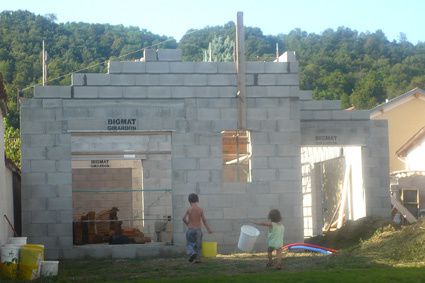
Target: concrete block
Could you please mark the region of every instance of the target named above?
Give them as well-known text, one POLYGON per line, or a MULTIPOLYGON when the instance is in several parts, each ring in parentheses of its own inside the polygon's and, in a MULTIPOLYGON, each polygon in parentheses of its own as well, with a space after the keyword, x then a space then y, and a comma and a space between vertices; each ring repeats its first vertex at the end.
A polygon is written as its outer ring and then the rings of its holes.
POLYGON ((277 73, 282 74, 291 72, 290 71, 289 64, 285 62, 265 62, 264 65, 265 65, 264 68, 265 68, 264 73, 277 73))
POLYGON ((22 181, 24 184, 25 185, 35 185, 46 184, 47 178, 46 173, 31 173, 23 172, 22 175, 22 181))
POLYGON ((71 167, 71 160, 56 160, 55 163, 55 171, 61 173, 65 173, 70 172, 72 168, 71 167))
POLYGON ((55 198, 49 198, 47 204, 47 208, 50 210, 72 210, 72 199, 63 197, 59 197, 55 198))
POLYGON ((289 65, 289 72, 292 73, 299 73, 300 68, 299 67, 299 62, 291 62, 287 64, 289 65))
POLYGON ((158 73, 162 74, 169 73, 170 71, 169 62, 146 62, 146 72, 149 73, 158 73))
MULTIPOLYGON (((147 69, 147 64, 149 63, 143 62, 121 62, 121 68, 122 68, 120 73, 125 74, 133 74, 144 73, 148 72, 147 69)), ((155 62, 150 62, 153 63, 157 63, 155 62)))
MULTIPOLYGON (((264 73, 265 71, 265 63, 263 62, 246 62, 246 70, 245 70, 247 74, 252 73, 258 73, 256 74, 264 73)), ((236 71, 236 66, 235 68, 235 73, 236 71)))
POLYGON ((202 120, 219 120, 220 118, 220 110, 216 108, 215 109, 211 109, 199 108, 198 111, 198 115, 197 119, 201 121, 202 120))
POLYGON ((182 59, 182 50, 180 49, 158 49, 157 51, 157 55, 158 61, 181 61, 182 59))
POLYGON ((188 75, 184 76, 184 85, 187 86, 203 86, 207 85, 207 75, 203 74, 191 74, 193 75, 188 75))
POLYGON ((43 99, 42 102, 42 107, 45 108, 61 108, 62 106, 62 100, 60 99, 43 99))
POLYGON ((189 183, 204 182, 208 182, 210 179, 210 174, 209 170, 192 170, 187 172, 187 179, 189 183))
POLYGON ((194 170, 199 168, 198 166, 198 162, 196 158, 173 158, 172 162, 172 166, 175 167, 177 167, 182 170, 194 170))
POLYGON ((277 180, 277 171, 274 169, 256 169, 256 170, 252 172, 253 181, 273 181, 277 180))
POLYGON ((207 83, 208 85, 219 86, 237 86, 237 82, 236 75, 234 74, 211 74, 207 76, 207 83))
POLYGON ((223 160, 220 158, 200 158, 199 161, 199 167, 200 169, 211 170, 221 170, 223 165, 222 166, 223 160))
POLYGON ((47 159, 52 160, 69 160, 70 158, 70 153, 71 149, 70 146, 64 146, 66 145, 62 146, 59 146, 47 147, 47 159))
POLYGON ((156 50, 148 48, 145 48, 143 51, 143 58, 141 58, 141 61, 146 62, 154 61, 158 61, 158 58, 156 50))
POLYGON ((147 94, 148 98, 171 98, 171 88, 169 87, 151 87, 153 86, 149 87, 148 88, 147 94))
POLYGON ((89 87, 85 86, 78 87, 74 86, 73 88, 74 88, 73 94, 74 98, 98 98, 99 96, 98 87, 92 87, 94 86, 89 87))
POLYGON ((33 109, 29 111, 24 111, 24 112, 20 114, 23 120, 34 121, 48 121, 55 120, 56 114, 56 109, 52 108, 47 109, 43 108, 39 108, 41 109, 33 109))
POLYGON ((74 247, 70 248, 63 248, 62 251, 62 257, 60 258, 67 259, 81 259, 85 258, 85 251, 79 248, 82 248, 80 247, 74 247))
POLYGON ((108 64, 108 69, 107 73, 113 74, 114 73, 122 73, 122 62, 118 61, 109 61, 108 64))
POLYGON ((31 147, 50 146, 56 145, 55 144, 55 135, 45 134, 34 134, 29 136, 30 138, 30 143, 31 147))
POLYGON ((232 62, 221 62, 217 64, 218 68, 218 73, 225 73, 223 74, 232 73, 236 73, 236 63, 232 62))
POLYGON ((69 86, 35 86, 34 89, 34 97, 37 98, 71 98, 71 87, 69 86))
POLYGON ((56 170, 55 161, 51 160, 30 160, 30 168, 31 172, 55 172, 56 170))
POLYGON ((192 75, 173 74, 164 74, 162 75, 158 75, 159 79, 159 85, 164 86, 174 86, 172 85, 180 86, 184 84, 185 80, 187 80, 187 78, 185 77, 189 76, 190 77, 192 75))
POLYGON ((47 208, 47 198, 34 198, 30 199, 22 199, 22 211, 45 211, 47 208))
POLYGON ((326 110, 324 111, 313 111, 313 119, 316 120, 331 120, 332 118, 331 112, 326 110))
POLYGON ((128 87, 124 88, 123 93, 123 98, 136 98, 140 99, 144 98, 148 98, 148 87, 143 87, 139 86, 137 87, 128 87))
POLYGON ((31 216, 31 221, 33 224, 42 223, 47 224, 52 223, 56 223, 57 221, 57 215, 56 211, 32 211, 31 216))
POLYGON ((332 113, 332 119, 337 120, 350 120, 351 118, 351 111, 343 110, 333 110, 332 113))
POLYGON ((68 236, 72 235, 73 231, 72 230, 72 224, 47 224, 47 235, 50 236, 68 236))
POLYGON ((98 87, 98 97, 101 98, 122 98, 123 96, 123 88, 121 87, 111 87, 107 86, 109 87, 98 87))
MULTIPOLYGON (((99 81, 97 85, 102 85, 121 86, 129 86, 136 85, 136 75, 130 74, 122 74, 124 75, 118 74, 112 74, 110 75, 102 75, 104 76, 108 76, 109 81, 108 83, 100 84, 103 82, 100 77, 98 80, 99 81)), ((107 81, 105 78, 104 81, 107 81)))
POLYGON ((42 237, 49 236, 48 233, 48 226, 49 224, 38 223, 36 224, 29 224, 23 227, 23 235, 29 235, 32 237, 42 237))
POLYGON ((355 120, 369 120, 370 118, 370 111, 368 110, 355 110, 351 112, 352 114, 352 119, 355 120))
POLYGON ((218 71, 218 64, 220 63, 214 62, 196 62, 194 63, 195 73, 217 73, 218 71))
POLYGON ((194 64, 196 63, 192 62, 171 62, 169 63, 170 73, 174 73, 178 74, 183 73, 194 73, 195 71, 194 64))
POLYGON ((84 74, 80 73, 72 73, 71 76, 71 86, 81 86, 87 83, 87 81, 83 78, 84 74))
POLYGON ((65 249, 72 248, 73 246, 73 237, 71 236, 59 236, 55 237, 57 240, 58 245, 61 249, 65 249))

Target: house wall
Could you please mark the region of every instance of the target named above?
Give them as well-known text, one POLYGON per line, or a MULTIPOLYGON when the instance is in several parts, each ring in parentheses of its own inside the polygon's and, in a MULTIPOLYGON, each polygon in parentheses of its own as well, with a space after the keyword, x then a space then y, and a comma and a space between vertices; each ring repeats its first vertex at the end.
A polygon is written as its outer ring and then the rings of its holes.
MULTIPOLYGON (((145 180, 166 181, 168 177, 160 174, 162 168, 171 173, 173 232, 174 246, 184 252, 185 228, 181 220, 188 206, 187 195, 196 192, 214 234, 204 234, 204 239, 218 242, 219 252, 236 252, 241 225, 253 220, 265 220, 270 209, 277 208, 282 211, 286 243, 303 241, 303 229, 300 151, 303 140, 311 138, 315 143, 327 141, 326 136, 339 133, 338 141, 360 140, 365 147, 363 154, 367 174, 368 204, 368 215, 383 215, 386 208, 382 187, 387 184, 388 169, 379 162, 386 162, 385 132, 386 122, 368 122, 368 113, 358 112, 346 113, 340 109, 339 102, 312 100, 311 93, 298 90, 298 62, 247 62, 246 69, 247 93, 247 129, 251 134, 252 156, 252 183, 227 183, 222 180, 222 131, 237 129, 237 85, 235 64, 229 63, 163 62, 110 62, 108 74, 74 74, 70 87, 48 86, 35 88, 34 97, 25 101, 21 106, 23 227, 25 235, 46 245, 46 258, 72 258, 86 255, 84 250, 72 246, 72 214, 71 137, 74 133, 109 132, 108 118, 134 118, 134 128, 126 133, 138 135, 159 132, 171 133, 171 148, 164 156, 165 160, 152 160, 151 165, 158 169, 149 171, 149 163, 143 162, 143 173, 145 180), (371 143, 380 144, 372 148, 371 143)), ((126 248, 126 254, 121 250, 118 256, 131 257, 142 255, 138 248, 126 248)), ((266 250, 266 231, 262 230, 256 249, 266 250)), ((97 250, 98 257, 114 256, 114 252, 104 250, 97 250)))
POLYGON ((13 236, 13 231, 12 231, 3 215, 7 215, 8 218, 13 225, 14 221, 13 200, 12 172, 5 166, 4 151, 4 131, 3 118, 0 110, 0 219, 0 246, 6 243, 9 237, 13 236))
POLYGON ((388 120, 389 154, 389 168, 390 172, 398 171, 406 169, 405 164, 397 158, 396 151, 421 129, 425 124, 425 117, 423 114, 425 110, 425 100, 414 96, 410 96, 408 101, 397 105, 397 106, 383 112, 373 118, 379 120, 388 120))

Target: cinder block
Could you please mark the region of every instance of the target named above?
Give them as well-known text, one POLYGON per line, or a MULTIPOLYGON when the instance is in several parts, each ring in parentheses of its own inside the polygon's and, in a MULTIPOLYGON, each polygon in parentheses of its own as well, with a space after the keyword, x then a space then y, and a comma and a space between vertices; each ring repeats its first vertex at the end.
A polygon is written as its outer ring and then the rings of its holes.
POLYGON ((71 98, 71 87, 69 86, 35 86, 34 89, 34 97, 37 98, 71 98))
MULTIPOLYGON (((263 62, 246 62, 246 73, 249 73, 260 74, 265 72, 265 63, 263 62)), ((235 68, 235 73, 236 71, 236 66, 235 68)))
POLYGON ((172 166, 174 167, 178 167, 179 169, 186 170, 193 170, 198 169, 198 162, 196 158, 173 158, 172 162, 172 166))
POLYGON ((273 181, 277 180, 277 171, 274 169, 257 169, 251 173, 254 181, 273 181))
POLYGON ((31 216, 31 221, 33 224, 42 223, 48 224, 51 223, 56 223, 57 221, 57 215, 56 211, 32 211, 31 216))
POLYGON ((106 85, 119 86, 129 86, 136 85, 136 75, 130 74, 113 74, 109 75, 103 75, 104 82, 103 80, 102 82, 102 77, 99 77, 98 80, 99 81, 97 85, 103 85, 108 86, 106 85), (104 77, 107 76, 109 76, 108 77, 104 77), (110 79, 108 80, 106 78, 110 79))
POLYGON ((47 173, 47 180, 48 184, 52 185, 56 185, 71 184, 72 182, 72 178, 70 173, 58 173, 54 172, 56 173, 47 173))
POLYGON ((98 87, 91 87, 83 86, 81 87, 73 87, 74 91, 73 92, 74 98, 98 98, 99 96, 98 87))
POLYGON ((148 98, 171 98, 171 88, 169 87, 155 87, 151 86, 149 87, 147 92, 148 98))
POLYGON ((194 63, 195 73, 202 73, 200 74, 207 73, 217 73, 218 71, 218 64, 220 63, 212 62, 196 62, 194 63))
POLYGON ((46 235, 51 236, 71 236, 73 232, 72 231, 72 224, 47 224, 48 234, 46 235))
POLYGON ((158 75, 159 79, 159 85, 163 86, 172 85, 179 86, 183 85, 187 78, 185 78, 189 75, 173 74, 165 74, 161 75, 158 75))
POLYGON ((191 74, 193 75, 188 75, 184 76, 184 85, 187 86, 203 86, 207 85, 207 75, 201 74, 191 74))
POLYGON ((122 98, 123 96, 123 88, 121 87, 98 87, 98 97, 101 98, 122 98))
MULTIPOLYGON (((121 73, 124 74, 133 74, 144 73, 148 72, 147 69, 147 64, 149 63, 143 62, 121 62, 121 73)), ((157 62, 150 62, 155 64, 157 62)))
POLYGON ((60 99, 43 99, 42 102, 42 107, 45 108, 61 108, 62 106, 62 100, 60 99))
POLYGON ((236 63, 234 62, 221 62, 217 64, 218 68, 218 73, 222 73, 224 74, 231 73, 236 73, 236 63))
POLYGON ((356 110, 352 111, 352 119, 355 120, 369 120, 370 118, 370 111, 368 110, 356 110))
POLYGON ((23 172, 22 175, 22 181, 24 185, 35 185, 46 184, 47 179, 46 174, 47 173, 33 173, 23 172))
POLYGON ((181 61, 182 57, 182 50, 180 49, 158 49, 157 51, 157 55, 158 61, 181 61))
POLYGON ((162 74, 169 73, 170 71, 169 62, 146 62, 146 72, 149 73, 158 73, 162 74))
POLYGON ((232 86, 236 86, 237 84, 236 75, 232 74, 211 74, 207 76, 207 83, 208 85, 219 86, 227 86, 231 85, 232 86))
POLYGON ((49 236, 47 230, 48 224, 45 224, 40 223, 36 224, 29 224, 22 227, 23 229, 23 235, 29 235, 32 237, 42 237, 49 236))
POLYGON ((311 100, 313 99, 312 95, 312 91, 310 90, 300 90, 299 92, 300 96, 300 100, 311 100))
POLYGON ((265 62, 264 65, 265 65, 265 69, 264 73, 278 73, 280 74, 289 73, 290 71, 289 63, 283 62, 265 62))
POLYGON ((170 73, 174 73, 178 74, 183 73, 194 73, 195 71, 194 64, 196 63, 192 62, 171 62, 169 63, 170 73))
POLYGON ((120 61, 109 61, 108 64, 108 73, 112 74, 117 73, 122 73, 122 67, 123 63, 120 61))
POLYGON ((56 170, 55 161, 51 160, 30 160, 30 168, 31 172, 55 172, 56 170))

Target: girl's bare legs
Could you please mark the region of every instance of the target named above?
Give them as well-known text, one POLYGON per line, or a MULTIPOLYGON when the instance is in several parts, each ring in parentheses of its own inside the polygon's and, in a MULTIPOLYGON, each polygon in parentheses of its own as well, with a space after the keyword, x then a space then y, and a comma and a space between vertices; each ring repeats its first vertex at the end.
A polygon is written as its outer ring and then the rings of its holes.
POLYGON ((268 261, 266 266, 268 267, 272 266, 272 254, 273 250, 272 248, 268 248, 268 261))
POLYGON ((278 269, 282 269, 282 248, 278 248, 277 250, 276 248, 276 255, 277 259, 276 268, 278 269))

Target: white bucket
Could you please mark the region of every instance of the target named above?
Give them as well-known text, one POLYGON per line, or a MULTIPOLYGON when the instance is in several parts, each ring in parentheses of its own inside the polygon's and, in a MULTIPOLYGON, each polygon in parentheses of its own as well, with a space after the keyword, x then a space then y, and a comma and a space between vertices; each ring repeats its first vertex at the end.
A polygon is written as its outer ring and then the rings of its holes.
POLYGON ((16 245, 7 244, 1 247, 1 262, 4 263, 13 263, 17 264, 19 259, 19 254, 20 246, 16 245))
POLYGON ((244 225, 241 227, 241 231, 238 244, 238 248, 243 251, 248 252, 252 251, 254 247, 254 245, 257 239, 260 234, 260 231, 256 228, 252 226, 248 225, 244 225))
POLYGON ((9 238, 8 239, 7 244, 19 245, 20 246, 27 244, 27 237, 11 237, 9 238))
POLYGON ((40 262, 41 270, 41 276, 44 277, 53 276, 57 276, 58 274, 58 269, 59 261, 42 261, 40 262))

